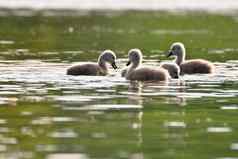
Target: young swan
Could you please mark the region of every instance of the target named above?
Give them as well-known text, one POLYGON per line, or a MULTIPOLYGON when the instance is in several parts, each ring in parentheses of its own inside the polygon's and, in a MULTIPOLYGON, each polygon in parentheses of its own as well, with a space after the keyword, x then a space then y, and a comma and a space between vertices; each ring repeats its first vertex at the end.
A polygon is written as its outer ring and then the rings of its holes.
POLYGON ((170 76, 169 77, 168 71, 162 68, 158 68, 156 69, 144 67, 140 67, 142 60, 142 54, 140 50, 138 49, 131 49, 128 54, 129 58, 129 60, 127 64, 128 67, 131 63, 131 65, 126 72, 125 76, 127 80, 131 80, 146 81, 166 81, 168 80, 170 76))
POLYGON ((175 63, 163 63, 159 66, 167 70, 169 73, 172 79, 173 78, 178 79, 180 74, 180 67, 175 63))
POLYGON ((106 63, 110 63, 114 69, 117 69, 117 67, 115 63, 116 57, 115 53, 113 51, 109 50, 106 50, 102 52, 98 59, 98 63, 93 63, 83 64, 72 66, 67 70, 67 75, 81 75, 96 76, 100 76, 107 75, 108 73, 108 69, 106 65, 106 63))
MULTIPOLYGON (((163 63, 159 66, 162 68, 163 68, 168 71, 169 74, 171 78, 175 78, 175 79, 179 78, 180 72, 180 67, 175 63, 163 63)), ((121 76, 124 77, 125 77, 126 73, 127 73, 127 69, 123 69, 121 72, 121 76)))
POLYGON ((215 66, 210 62, 206 60, 202 59, 197 59, 189 60, 185 61, 186 51, 185 53, 185 48, 183 44, 179 42, 177 42, 172 44, 169 52, 167 56, 169 57, 172 56, 176 56, 175 63, 180 66, 181 74, 189 74, 200 73, 202 74, 213 73, 215 69, 215 66))

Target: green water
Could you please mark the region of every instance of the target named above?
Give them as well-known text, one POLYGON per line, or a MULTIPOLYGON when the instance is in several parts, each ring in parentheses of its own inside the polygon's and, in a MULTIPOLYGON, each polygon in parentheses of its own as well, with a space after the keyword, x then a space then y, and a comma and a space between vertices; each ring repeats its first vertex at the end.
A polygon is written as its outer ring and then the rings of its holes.
POLYGON ((192 12, 138 12, 134 11, 122 12, 94 12, 50 11, 39 12, 2 10, 0 18, 0 124, 0 158, 42 158, 53 159, 57 158, 104 159, 118 158, 145 159, 159 158, 164 159, 195 159, 233 159, 238 158, 238 79, 238 13, 224 15, 216 13, 192 12), (186 75, 177 80, 172 80, 168 83, 142 83, 130 82, 120 77, 120 70, 125 66, 128 49, 139 48, 144 52, 146 65, 159 65, 158 60, 173 60, 165 58, 164 53, 174 41, 180 41, 184 43, 187 49, 187 58, 204 58, 215 62, 217 68, 215 75, 186 75), (104 77, 74 77, 65 75, 66 70, 73 62, 96 61, 99 53, 105 49, 111 49, 116 52, 120 69, 116 71, 110 70, 112 75, 104 77))
POLYGON ((10 51, 9 55, 2 54, 5 57, 16 59, 15 50, 20 48, 29 50, 29 53, 24 54, 17 58, 25 59, 26 58, 60 58, 63 60, 73 60, 77 61, 81 59, 88 59, 89 54, 77 54, 69 55, 66 51, 80 51, 90 53, 91 57, 97 57, 96 52, 109 48, 115 51, 121 56, 125 56, 128 49, 136 47, 141 48, 145 55, 150 55, 160 53, 167 50, 173 41, 182 41, 187 47, 188 57, 205 57, 217 61, 224 61, 230 59, 237 59, 236 52, 238 36, 236 36, 238 33, 237 27, 238 23, 237 16, 209 14, 197 12, 174 13, 158 12, 117 12, 113 13, 107 12, 93 12, 85 13, 71 12, 63 16, 57 16, 61 11, 50 13, 35 13, 31 16, 13 16, 18 13, 13 13, 9 12, 4 13, 8 16, 2 16, 0 20, 1 29, 0 34, 1 39, 6 40, 14 41, 14 45, 1 45, 1 51, 10 51), (218 49, 227 54, 214 54, 218 49))

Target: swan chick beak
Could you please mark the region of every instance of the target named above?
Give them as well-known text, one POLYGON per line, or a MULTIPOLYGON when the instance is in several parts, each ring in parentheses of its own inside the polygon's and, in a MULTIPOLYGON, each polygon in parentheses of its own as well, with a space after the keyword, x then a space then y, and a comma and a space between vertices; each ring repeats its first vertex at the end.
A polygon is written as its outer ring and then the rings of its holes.
POLYGON ((169 57, 175 54, 174 53, 171 49, 170 51, 167 52, 167 57, 169 57))
POLYGON ((126 65, 127 66, 129 66, 131 63, 131 61, 128 61, 126 65))
POLYGON ((114 62, 111 64, 114 69, 117 69, 118 68, 115 62, 114 62))

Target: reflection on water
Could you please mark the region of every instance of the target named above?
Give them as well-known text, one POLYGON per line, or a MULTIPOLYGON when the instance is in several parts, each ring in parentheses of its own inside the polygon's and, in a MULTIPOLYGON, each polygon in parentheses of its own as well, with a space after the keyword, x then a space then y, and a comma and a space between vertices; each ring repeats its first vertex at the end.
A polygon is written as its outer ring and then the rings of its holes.
MULTIPOLYGON (((212 75, 186 75, 177 80, 172 80, 167 83, 152 83, 130 82, 120 77, 120 69, 106 77, 69 76, 65 75, 66 69, 72 64, 64 63, 54 63, 34 60, 21 61, 1 61, 0 66, 0 91, 1 95, 0 102, 1 106, 0 133, 0 156, 4 158, 32 158, 41 156, 48 159, 61 158, 128 158, 135 159, 154 158, 159 151, 164 158, 180 155, 184 156, 184 150, 195 154, 204 151, 203 145, 215 143, 219 147, 205 147, 215 153, 203 153, 204 157, 209 156, 220 156, 224 154, 215 152, 219 150, 230 149, 234 151, 238 148, 234 141, 237 128, 236 124, 237 116, 237 98, 238 94, 237 87, 238 71, 237 60, 225 63, 216 63, 217 69, 216 73, 212 75), (226 138, 217 140, 219 134, 226 138), (193 150, 199 145, 200 151, 193 150), (152 148, 156 150, 151 152, 152 148)), ((145 64, 159 65, 149 60, 145 64)), ((118 61, 126 61, 123 59, 118 61)))
POLYGON ((74 159, 88 159, 87 155, 83 154, 79 154, 75 153, 75 154, 60 153, 58 154, 52 154, 47 156, 47 159, 67 159, 65 158, 74 159))

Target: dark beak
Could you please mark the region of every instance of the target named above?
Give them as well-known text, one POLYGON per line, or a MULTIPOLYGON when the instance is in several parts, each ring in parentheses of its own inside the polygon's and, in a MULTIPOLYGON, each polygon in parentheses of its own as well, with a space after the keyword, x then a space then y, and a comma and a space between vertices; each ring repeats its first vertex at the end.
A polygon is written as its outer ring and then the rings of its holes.
POLYGON ((114 69, 115 69, 119 68, 117 67, 115 62, 114 62, 111 64, 114 69))
POLYGON ((180 77, 177 75, 175 75, 174 78, 177 79, 180 77))
POLYGON ((167 57, 169 57, 173 55, 173 51, 171 49, 169 52, 168 50, 167 57))
POLYGON ((127 66, 129 66, 131 63, 129 60, 126 65, 127 66))

